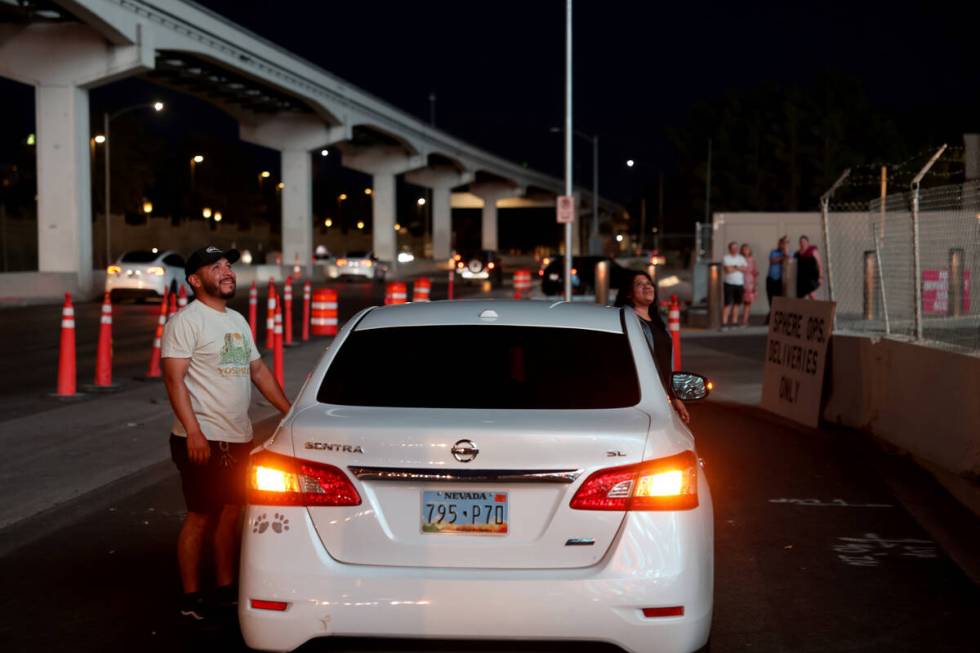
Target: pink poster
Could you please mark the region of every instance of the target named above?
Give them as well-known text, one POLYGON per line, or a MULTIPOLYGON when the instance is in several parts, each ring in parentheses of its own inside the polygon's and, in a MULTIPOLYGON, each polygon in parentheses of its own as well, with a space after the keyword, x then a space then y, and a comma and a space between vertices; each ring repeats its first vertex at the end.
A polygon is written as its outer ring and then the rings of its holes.
MULTIPOLYGON (((922 270, 922 301, 924 315, 948 315, 949 288, 948 270, 922 270)), ((962 312, 967 313, 970 309, 970 270, 965 270, 964 275, 963 299, 962 312)))

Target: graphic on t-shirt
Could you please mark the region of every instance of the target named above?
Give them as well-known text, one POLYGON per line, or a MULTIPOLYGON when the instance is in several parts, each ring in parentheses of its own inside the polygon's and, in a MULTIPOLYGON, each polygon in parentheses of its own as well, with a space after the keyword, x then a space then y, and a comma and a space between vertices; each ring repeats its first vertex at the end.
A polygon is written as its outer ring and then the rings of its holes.
POLYGON ((218 369, 223 376, 244 376, 248 374, 251 351, 250 343, 240 333, 232 332, 225 334, 223 347, 219 353, 218 369))

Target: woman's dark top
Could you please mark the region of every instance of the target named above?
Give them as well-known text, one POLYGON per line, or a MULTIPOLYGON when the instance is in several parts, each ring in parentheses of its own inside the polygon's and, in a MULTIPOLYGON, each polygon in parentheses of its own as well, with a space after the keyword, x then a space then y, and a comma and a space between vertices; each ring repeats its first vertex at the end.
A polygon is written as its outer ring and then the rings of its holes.
POLYGON ((654 304, 650 311, 652 319, 647 320, 637 315, 647 337, 648 343, 652 343, 652 350, 656 367, 663 385, 671 401, 676 398, 671 381, 672 371, 672 361, 673 341, 665 325, 654 304))
POLYGON ((803 298, 819 288, 819 270, 816 258, 813 254, 816 248, 812 246, 802 254, 798 251, 794 255, 797 261, 797 298, 803 298))

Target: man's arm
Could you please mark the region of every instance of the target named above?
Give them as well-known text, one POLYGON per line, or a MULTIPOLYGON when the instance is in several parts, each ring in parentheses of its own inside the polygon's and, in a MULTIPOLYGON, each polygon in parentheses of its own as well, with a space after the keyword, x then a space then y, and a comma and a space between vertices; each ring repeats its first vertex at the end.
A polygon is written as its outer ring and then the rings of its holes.
POLYGON ((187 446, 189 459, 195 464, 205 464, 208 460, 210 453, 210 448, 206 439, 194 414, 189 395, 184 379, 190 364, 190 358, 162 358, 163 379, 173 411, 187 432, 187 446))
POLYGON ((287 398, 272 374, 261 358, 250 363, 251 380, 265 398, 278 410, 283 414, 287 413, 291 407, 291 403, 287 398))
POLYGON ((822 284, 824 277, 824 271, 822 261, 818 250, 813 250, 813 256, 816 260, 818 272, 818 279, 822 284))

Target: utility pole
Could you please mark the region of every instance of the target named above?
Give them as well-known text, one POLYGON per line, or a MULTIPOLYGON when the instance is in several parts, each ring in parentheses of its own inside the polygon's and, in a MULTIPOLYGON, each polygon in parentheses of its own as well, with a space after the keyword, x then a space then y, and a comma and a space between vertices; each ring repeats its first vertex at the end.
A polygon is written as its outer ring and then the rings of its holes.
MULTIPOLYGON (((572 172, 573 157, 572 74, 572 16, 573 0, 566 0, 566 41, 565 64, 566 87, 565 100, 565 196, 573 196, 572 172)), ((572 223, 565 223, 564 228, 565 251, 564 264, 564 300, 568 302, 572 301, 572 282, 571 277, 573 236, 572 223)))
POLYGON ((705 208, 705 224, 711 224, 711 213, 710 209, 711 197, 711 184, 712 162, 712 141, 709 137, 708 141, 707 162, 706 175, 705 208))
POLYGON ((660 241, 664 233, 664 176, 662 170, 660 170, 658 178, 658 231, 656 239, 655 237, 654 247, 659 250, 660 248, 660 241))

